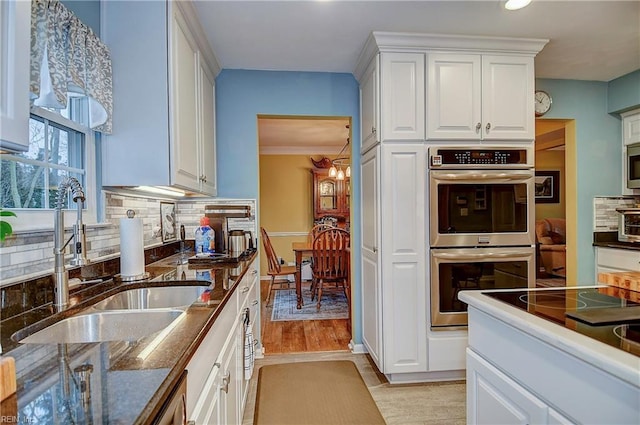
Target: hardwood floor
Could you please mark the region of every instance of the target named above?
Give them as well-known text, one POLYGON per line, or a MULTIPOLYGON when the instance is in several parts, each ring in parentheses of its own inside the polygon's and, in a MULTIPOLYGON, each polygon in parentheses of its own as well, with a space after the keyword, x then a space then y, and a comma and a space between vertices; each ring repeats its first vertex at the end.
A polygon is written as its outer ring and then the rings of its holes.
POLYGON ((262 307, 261 315, 262 331, 262 344, 266 355, 277 354, 349 350, 348 345, 351 339, 351 335, 348 329, 348 319, 324 320, 271 321, 272 305, 265 307, 266 296, 268 289, 268 281, 261 281, 262 307))

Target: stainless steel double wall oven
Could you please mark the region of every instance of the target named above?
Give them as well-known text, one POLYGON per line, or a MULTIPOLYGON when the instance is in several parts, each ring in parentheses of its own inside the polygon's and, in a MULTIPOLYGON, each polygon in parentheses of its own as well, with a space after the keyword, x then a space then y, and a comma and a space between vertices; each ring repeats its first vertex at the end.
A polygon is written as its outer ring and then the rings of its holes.
POLYGON ((429 222, 431 305, 431 325, 433 329, 448 328, 467 325, 466 305, 457 299, 458 291, 470 289, 523 288, 535 286, 534 191, 534 155, 533 146, 515 146, 435 146, 429 148, 429 222))

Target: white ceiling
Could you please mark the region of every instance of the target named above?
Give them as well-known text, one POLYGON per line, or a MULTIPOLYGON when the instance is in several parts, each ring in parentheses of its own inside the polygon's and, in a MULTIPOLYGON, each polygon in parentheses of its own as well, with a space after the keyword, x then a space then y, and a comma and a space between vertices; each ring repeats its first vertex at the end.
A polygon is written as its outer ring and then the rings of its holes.
MULTIPOLYGON (((535 75, 539 78, 609 81, 640 68, 640 0, 620 1, 533 0, 529 6, 519 11, 506 11, 502 0, 442 1, 423 0, 405 1, 325 1, 309 0, 289 1, 195 0, 196 6, 210 43, 222 68, 332 72, 353 72, 358 57, 371 31, 385 31, 538 38, 551 40, 535 58, 535 75)), ((291 137, 291 131, 285 128, 273 138, 291 137)), ((333 144, 337 146, 344 143, 336 139, 333 144)))

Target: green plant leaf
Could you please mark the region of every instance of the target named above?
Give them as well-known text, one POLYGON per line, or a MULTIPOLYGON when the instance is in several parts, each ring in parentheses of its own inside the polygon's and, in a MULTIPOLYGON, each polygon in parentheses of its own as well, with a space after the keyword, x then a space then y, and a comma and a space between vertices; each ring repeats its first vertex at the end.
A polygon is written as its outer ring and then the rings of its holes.
POLYGON ((6 237, 12 234, 12 227, 9 223, 4 221, 0 221, 0 241, 4 241, 6 237))
POLYGON ((10 216, 17 217, 17 216, 14 212, 10 211, 0 210, 0 216, 10 216))

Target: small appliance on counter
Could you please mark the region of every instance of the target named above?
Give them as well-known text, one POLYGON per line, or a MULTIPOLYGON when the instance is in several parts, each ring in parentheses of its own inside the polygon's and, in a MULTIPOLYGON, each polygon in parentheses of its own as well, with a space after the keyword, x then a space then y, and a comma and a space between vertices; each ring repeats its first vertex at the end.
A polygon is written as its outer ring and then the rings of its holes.
POLYGON ((620 217, 618 229, 618 240, 625 242, 640 242, 640 208, 617 208, 616 211, 621 214, 620 217))

